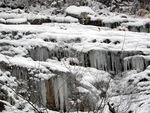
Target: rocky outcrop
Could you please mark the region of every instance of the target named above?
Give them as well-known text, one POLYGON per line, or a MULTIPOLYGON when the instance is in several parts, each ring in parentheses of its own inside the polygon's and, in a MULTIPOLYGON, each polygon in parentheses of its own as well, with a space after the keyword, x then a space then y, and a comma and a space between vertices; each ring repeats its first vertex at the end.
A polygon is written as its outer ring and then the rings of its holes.
POLYGON ((145 32, 150 33, 150 23, 146 23, 146 24, 138 26, 134 25, 128 25, 128 27, 127 27, 129 31, 138 32, 145 32))
MULTIPOLYGON (((81 82, 76 80, 76 76, 70 73, 56 70, 50 70, 49 73, 46 74, 50 74, 54 75, 49 78, 41 78, 35 75, 46 73, 39 70, 41 69, 37 69, 19 65, 12 64, 6 63, 8 62, 1 61, 0 64, 0 69, 4 71, 9 71, 11 76, 17 77, 18 85, 16 88, 16 93, 23 96, 24 99, 30 99, 27 101, 35 102, 33 103, 37 105, 40 107, 45 107, 52 110, 62 111, 73 111, 77 108, 77 104, 78 103, 74 104, 71 102, 75 102, 80 98, 75 96, 80 92, 77 89, 78 86, 82 87, 83 85, 79 83, 81 82)), ((79 106, 78 110, 83 110, 83 111, 92 107, 93 109, 93 104, 86 98, 88 100, 82 99, 81 100, 82 102, 78 104, 80 107, 79 106), (88 101, 88 106, 84 106, 83 103, 84 105, 86 100, 86 105, 88 101)))
POLYGON ((28 22, 31 24, 35 25, 39 25, 45 23, 51 23, 51 19, 49 18, 37 18, 33 19, 28 19, 28 22))
POLYGON ((58 59, 59 60, 64 59, 62 58, 67 58, 72 57, 76 58, 79 60, 79 64, 78 65, 86 67, 93 67, 97 69, 106 71, 112 73, 116 74, 119 73, 123 72, 123 71, 135 69, 135 67, 138 68, 136 64, 135 63, 137 61, 138 61, 137 63, 141 64, 141 66, 140 71, 144 70, 149 64, 150 63, 143 58, 136 57, 135 54, 136 55, 143 55, 143 52, 139 51, 122 51, 104 50, 90 50, 87 52, 82 52, 69 49, 67 49, 69 50, 60 48, 53 50, 48 50, 47 48, 43 47, 36 47, 29 52, 29 53, 32 59, 33 58, 35 60, 45 61, 46 60, 49 58, 53 58, 54 57, 58 59), (128 60, 125 58, 130 56, 134 56, 133 58, 129 60, 128 58, 128 60), (130 66, 133 65, 136 65, 134 66, 130 66), (135 60, 135 62, 134 62, 133 60, 135 60), (143 62, 142 64, 140 63, 143 62), (132 64, 130 64, 131 62, 132 64), (143 67, 142 65, 143 63, 143 67), (39 53, 41 54, 38 54, 39 53))
POLYGON ((0 101, 0 111, 1 113, 4 109, 5 111, 5 106, 6 104, 0 101))

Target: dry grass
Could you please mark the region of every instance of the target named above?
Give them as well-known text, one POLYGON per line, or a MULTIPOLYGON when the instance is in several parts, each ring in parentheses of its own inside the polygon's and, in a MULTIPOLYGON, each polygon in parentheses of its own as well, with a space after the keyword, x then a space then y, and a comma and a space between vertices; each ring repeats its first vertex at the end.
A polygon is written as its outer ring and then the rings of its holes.
POLYGON ((140 14, 141 17, 145 17, 146 16, 146 12, 145 9, 142 9, 141 13, 140 14))

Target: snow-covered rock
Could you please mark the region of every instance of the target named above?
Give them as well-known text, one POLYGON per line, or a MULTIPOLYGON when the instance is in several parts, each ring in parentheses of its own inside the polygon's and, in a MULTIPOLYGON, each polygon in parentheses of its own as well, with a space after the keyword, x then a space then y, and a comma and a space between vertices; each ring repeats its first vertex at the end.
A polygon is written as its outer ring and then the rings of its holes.
POLYGON ((8 19, 6 20, 6 24, 27 24, 27 19, 25 18, 18 18, 16 19, 8 19))
POLYGON ((76 7, 78 6, 68 6, 70 7, 66 8, 65 12, 70 15, 73 15, 79 17, 84 13, 93 15, 97 14, 89 7, 85 6, 76 7))

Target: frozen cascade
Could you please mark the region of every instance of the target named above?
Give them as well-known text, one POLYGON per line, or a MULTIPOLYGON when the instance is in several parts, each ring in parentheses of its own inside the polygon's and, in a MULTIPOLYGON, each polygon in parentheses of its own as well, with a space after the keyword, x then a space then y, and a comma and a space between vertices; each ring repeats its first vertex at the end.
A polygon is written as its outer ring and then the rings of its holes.
POLYGON ((68 50, 64 48, 55 48, 50 50, 46 47, 42 47, 36 46, 38 47, 35 47, 31 49, 30 49, 28 54, 33 60, 40 61, 45 61, 49 58, 51 58, 55 57, 59 59, 66 57, 69 57, 71 52, 68 50))
POLYGON ((130 57, 128 57, 124 59, 124 69, 125 71, 129 70, 133 70, 133 69, 138 71, 142 71, 149 65, 149 61, 142 56, 138 55, 130 57))
POLYGON ((41 99, 43 105, 46 105, 47 100, 46 99, 46 87, 45 80, 40 80, 40 84, 39 82, 40 87, 41 99))
MULTIPOLYGON (((125 67, 124 66, 124 60, 122 60, 126 57, 137 55, 142 55, 144 54, 140 51, 124 51, 108 50, 89 50, 88 52, 84 52, 66 49, 58 48, 50 50, 48 48, 44 47, 35 47, 34 49, 30 50, 29 55, 30 53, 31 58, 33 58, 35 60, 40 60, 45 61, 46 59, 55 57, 59 60, 65 57, 66 58, 72 57, 76 57, 78 58, 80 63, 79 65, 86 67, 92 67, 109 72, 116 74, 126 70, 128 69, 125 67)), ((144 66, 143 68, 145 68, 144 66)))
MULTIPOLYGON (((8 71, 12 74, 10 75, 16 77, 19 82, 21 82, 22 86, 21 84, 21 89, 23 86, 25 91, 25 89, 29 91, 24 93, 26 94, 24 95, 28 96, 29 95, 25 93, 31 93, 32 91, 32 95, 29 97, 32 102, 33 102, 38 99, 34 97, 36 97, 40 98, 38 102, 37 101, 37 105, 41 106, 41 102, 44 106, 46 102, 46 98, 45 93, 46 93, 45 80, 39 80, 38 78, 34 80, 33 77, 34 79, 33 75, 35 74, 30 74, 30 73, 32 69, 25 67, 15 65, 11 64, 12 65, 2 62, 0 62, 0 68, 4 70, 4 71, 8 71), (36 93, 37 92, 39 93, 36 93)), ((21 90, 19 86, 17 89, 18 94, 20 89, 21 90)))
POLYGON ((12 76, 14 76, 18 79, 27 80, 29 79, 29 71, 31 71, 26 68, 17 66, 18 65, 11 65, 4 62, 0 62, 0 69, 4 70, 5 71, 10 71, 12 76))
POLYGON ((89 67, 94 67, 98 69, 107 71, 108 72, 114 73, 114 74, 124 71, 124 64, 123 66, 124 62, 123 64, 124 60, 122 60, 126 57, 131 56, 144 54, 142 52, 138 51, 117 51, 97 50, 92 50, 88 52, 89 56, 88 54, 89 60, 89 67))
MULTIPOLYGON (((47 106, 47 108, 55 110, 60 110, 62 111, 67 110, 67 105, 68 95, 71 95, 71 92, 68 90, 72 90, 71 88, 70 81, 67 81, 68 77, 66 73, 61 72, 58 74, 58 72, 53 72, 59 75, 57 75, 52 77, 48 79, 37 78, 33 75, 38 73, 37 72, 30 74, 30 73, 32 69, 25 67, 14 65, 8 65, 7 63, 1 62, 0 63, 0 67, 4 70, 10 71, 11 75, 15 77, 20 81, 27 81, 26 84, 22 84, 25 86, 28 86, 26 87, 31 89, 29 91, 33 94, 30 96, 30 100, 33 102, 37 100, 38 97, 39 98, 37 103, 35 103, 39 106, 43 106, 41 105, 47 106), (67 85, 69 84, 70 86, 67 85), (36 96, 37 98, 35 98, 36 96)), ((19 88, 18 91, 20 90, 19 88)))
POLYGON ((34 60, 45 61, 48 57, 49 59, 49 52, 48 48, 44 47, 38 47, 38 46, 34 48, 30 50, 29 49, 29 53, 30 57, 34 59, 34 60))
POLYGON ((67 104, 68 94, 67 89, 68 91, 67 84, 67 77, 62 75, 60 76, 55 76, 57 77, 53 78, 54 89, 54 93, 56 108, 58 109, 59 107, 61 111, 67 110, 67 104))
MULTIPOLYGON (((68 98, 72 99, 73 94, 74 95, 72 83, 71 79, 70 77, 68 82, 68 77, 67 73, 61 72, 52 72, 56 75, 47 80, 43 80, 38 78, 37 80, 33 79, 30 80, 30 78, 33 78, 34 74, 37 74, 37 72, 30 73, 33 69, 25 67, 14 65, 9 65, 6 63, 2 63, 1 61, 0 66, 0 67, 4 69, 5 70, 10 71, 12 76, 14 76, 18 79, 27 80, 29 80, 28 85, 28 86, 32 86, 30 91, 35 92, 30 97, 32 102, 33 102, 37 99, 33 97, 37 97, 40 99, 37 103, 38 106, 44 105, 48 108, 54 110, 67 111, 67 109, 71 106, 68 106, 68 98)), ((79 53, 73 52, 75 53, 71 55, 77 54, 79 54, 75 56, 80 60, 80 65, 97 68, 97 69, 104 70, 108 72, 112 72, 112 73, 116 74, 125 70, 137 69, 138 70, 144 70, 149 63, 149 61, 145 60, 145 58, 141 56, 140 55, 144 54, 140 51, 120 51, 100 50, 90 50, 90 51, 83 53, 85 52, 77 52, 79 53)), ((53 51, 39 49, 39 50, 44 52, 40 53, 42 57, 38 56, 41 60, 45 59, 46 61, 49 53, 49 55, 54 54, 53 51), (43 53, 46 52, 46 54, 43 53)), ((61 54, 57 55, 54 55, 60 58, 61 54)), ((89 103, 92 108, 93 103, 89 103)), ((35 52, 35 54, 39 54, 37 53, 35 52)), ((68 57, 70 56, 69 54, 68 57)))

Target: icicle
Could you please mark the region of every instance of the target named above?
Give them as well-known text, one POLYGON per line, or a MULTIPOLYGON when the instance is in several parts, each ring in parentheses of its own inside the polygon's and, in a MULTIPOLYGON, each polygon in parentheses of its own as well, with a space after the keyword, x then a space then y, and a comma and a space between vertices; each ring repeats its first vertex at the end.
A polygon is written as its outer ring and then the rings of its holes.
POLYGON ((124 60, 124 67, 125 71, 129 70, 133 70, 142 71, 148 66, 148 61, 147 61, 141 56, 132 56, 134 57, 129 57, 125 59, 124 60))
POLYGON ((59 94, 58 96, 59 92, 58 88, 59 90, 58 86, 59 88, 57 78, 54 78, 53 81, 54 91, 55 103, 57 109, 59 109, 59 94))
POLYGON ((53 81, 54 85, 54 91, 56 108, 61 110, 62 111, 63 111, 68 108, 66 107, 67 105, 68 92, 67 88, 68 90, 67 85, 67 80, 65 75, 60 75, 62 76, 57 76, 56 79, 55 77, 53 81))
POLYGON ((47 93, 46 89, 45 82, 46 81, 42 80, 40 82, 41 95, 42 100, 42 104, 46 106, 46 91, 47 93))

